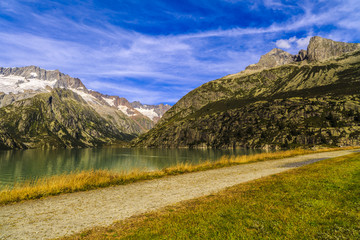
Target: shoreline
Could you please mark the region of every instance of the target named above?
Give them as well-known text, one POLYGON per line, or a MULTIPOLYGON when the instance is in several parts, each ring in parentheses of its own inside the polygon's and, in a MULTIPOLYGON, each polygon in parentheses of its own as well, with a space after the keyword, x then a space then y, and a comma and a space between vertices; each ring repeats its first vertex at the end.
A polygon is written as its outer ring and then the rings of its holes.
POLYGON ((208 170, 255 162, 265 161, 317 153, 336 151, 356 149, 360 147, 353 147, 331 148, 313 150, 299 149, 250 155, 234 156, 222 156, 219 160, 212 162, 208 161, 198 164, 179 164, 175 166, 166 168, 159 170, 146 172, 138 170, 134 170, 128 173, 122 172, 114 172, 106 170, 86 171, 36 179, 36 181, 27 181, 14 186, 12 189, 6 188, 0 191, 0 206, 35 199, 45 198, 51 196, 55 196, 70 193, 87 191, 106 187, 130 184, 136 182, 162 178, 168 176, 208 170))

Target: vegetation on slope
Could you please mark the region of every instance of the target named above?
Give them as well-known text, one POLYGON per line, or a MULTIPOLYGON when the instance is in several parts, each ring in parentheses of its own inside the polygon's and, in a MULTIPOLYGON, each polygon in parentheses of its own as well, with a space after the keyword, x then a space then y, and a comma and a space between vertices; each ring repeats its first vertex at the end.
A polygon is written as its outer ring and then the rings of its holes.
POLYGON ((303 146, 326 145, 360 145, 360 94, 343 97, 330 97, 302 98, 296 97, 284 99, 275 99, 271 101, 258 101, 244 104, 240 101, 219 101, 210 106, 206 106, 183 120, 166 125, 156 131, 152 131, 148 134, 156 134, 152 136, 155 141, 149 141, 146 146, 153 147, 165 146, 172 147, 196 147, 229 148, 243 147, 258 148, 267 148, 273 146, 284 148, 291 148, 303 146))
POLYGON ((359 197, 360 191, 360 153, 323 161, 290 171, 232 187, 220 193, 184 202, 174 206, 170 206, 161 211, 146 214, 117 223, 105 228, 97 228, 63 239, 327 239, 360 239, 360 233, 359 197))
POLYGON ((119 143, 122 141, 128 141, 134 138, 134 136, 123 133, 112 124, 97 113, 78 95, 68 90, 60 89, 56 89, 48 93, 39 94, 32 98, 18 101, 6 107, 0 108, 0 149, 17 148, 47 148, 70 147, 88 147, 97 146, 110 143, 119 143))
POLYGON ((134 142, 134 146, 159 147, 249 147, 253 148, 270 146, 276 148, 292 145, 304 145, 312 144, 337 145, 358 144, 359 138, 358 128, 360 127, 358 116, 360 112, 360 51, 358 51, 327 62, 295 63, 251 73, 242 73, 228 76, 205 84, 186 95, 164 115, 160 123, 147 133, 142 135, 134 142), (332 121, 341 122, 338 124, 332 121), (336 115, 335 119, 330 119, 336 115))

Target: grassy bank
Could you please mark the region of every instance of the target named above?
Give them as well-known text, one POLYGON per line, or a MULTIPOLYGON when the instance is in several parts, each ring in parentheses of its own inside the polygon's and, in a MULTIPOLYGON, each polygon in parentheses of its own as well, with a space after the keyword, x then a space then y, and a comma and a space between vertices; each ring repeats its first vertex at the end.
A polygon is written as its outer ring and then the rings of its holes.
POLYGON ((15 185, 12 189, 5 189, 0 192, 0 204, 2 205, 25 200, 42 198, 43 197, 81 191, 83 191, 110 186, 126 184, 142 180, 146 180, 159 178, 170 175, 174 175, 205 170, 219 168, 239 164, 283 158, 312 153, 329 151, 351 149, 349 148, 339 148, 335 149, 321 149, 316 151, 310 150, 299 149, 269 153, 264 153, 253 155, 233 157, 225 156, 214 162, 208 161, 197 165, 185 164, 180 164, 176 166, 167 168, 161 170, 149 172, 144 172, 137 170, 126 173, 120 173, 104 170, 88 171, 44 178, 15 185))
POLYGON ((360 239, 360 187, 360 152, 347 156, 326 160, 300 168, 232 187, 220 193, 184 202, 156 212, 135 217, 125 221, 114 224, 110 227, 104 228, 96 228, 65 239, 360 239))

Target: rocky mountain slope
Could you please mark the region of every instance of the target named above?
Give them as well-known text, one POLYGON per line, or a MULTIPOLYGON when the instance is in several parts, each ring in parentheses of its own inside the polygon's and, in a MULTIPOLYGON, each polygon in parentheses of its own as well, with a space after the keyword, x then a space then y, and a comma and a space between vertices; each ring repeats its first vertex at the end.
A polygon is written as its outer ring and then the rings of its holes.
POLYGON ((350 43, 338 42, 316 36, 312 38, 311 37, 307 50, 300 50, 297 55, 293 55, 280 49, 275 48, 268 53, 262 56, 261 57, 258 63, 250 65, 245 70, 260 70, 280 66, 291 63, 307 60, 311 62, 314 61, 321 61, 340 56, 346 53, 354 51, 360 49, 360 43, 350 43))
POLYGON ((259 63, 249 66, 245 71, 209 82, 190 92, 180 100, 163 116, 158 125, 147 133, 141 136, 134 142, 134 146, 157 147, 204 147, 225 148, 232 147, 273 148, 288 147, 306 145, 360 145, 360 44, 343 43, 317 37, 312 37, 306 51, 302 50, 295 56, 278 49, 274 49, 269 53, 261 57, 259 63))
POLYGON ((0 117, 0 148, 22 148, 45 147, 82 147, 95 146, 123 140, 127 141, 152 128, 161 117, 170 107, 169 105, 143 105, 138 102, 129 103, 125 98, 106 95, 87 89, 80 79, 71 77, 56 70, 50 71, 33 66, 18 68, 0 68, 0 109, 2 113, 0 117), (23 119, 38 127, 32 128, 21 128, 23 119), (38 99, 51 98, 59 101, 53 101, 50 110, 45 102, 38 99), (60 124, 57 131, 52 131, 50 125, 54 122, 60 124), (92 129, 90 123, 97 123, 99 130, 92 129), (53 109, 58 109, 58 114, 52 114, 53 109), (68 122, 80 121, 74 125, 68 122), (102 127, 101 123, 112 127, 102 127), (77 105, 71 106, 70 102, 77 105), (31 116, 37 116, 34 120, 31 116), (45 138, 49 141, 41 141, 45 138), (70 125, 73 129, 67 128, 70 125), (63 137, 63 132, 67 132, 63 137), (65 135, 67 140, 63 139, 65 135))
POLYGON ((39 147, 46 148, 71 147, 88 147, 106 144, 118 143, 122 141, 129 141, 135 137, 125 133, 120 128, 104 118, 103 118, 78 95, 72 91, 59 88, 56 88, 50 92, 38 94, 34 97, 21 100, 0 109, 0 148, 35 148, 39 147))
POLYGON ((268 53, 262 56, 257 64, 253 64, 246 67, 246 70, 258 70, 279 66, 293 62, 297 60, 297 57, 296 57, 289 53, 277 48, 275 48, 268 53))

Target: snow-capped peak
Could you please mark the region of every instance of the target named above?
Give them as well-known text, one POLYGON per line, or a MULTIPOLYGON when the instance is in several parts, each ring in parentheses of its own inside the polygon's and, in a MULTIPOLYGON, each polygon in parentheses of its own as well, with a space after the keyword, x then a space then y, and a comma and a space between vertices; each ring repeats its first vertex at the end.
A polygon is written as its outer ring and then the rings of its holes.
POLYGON ((0 91, 6 93, 6 94, 11 93, 15 94, 22 93, 27 90, 40 91, 44 91, 42 92, 49 91, 45 89, 47 86, 53 88, 58 80, 55 79, 51 81, 43 80, 35 78, 28 79, 22 76, 9 75, 9 76, 0 75, 0 91))
MULTIPOLYGON (((170 108, 170 106, 161 104, 159 105, 144 105, 137 101, 130 104, 127 99, 114 96, 105 95, 95 91, 89 90, 84 86, 80 79, 71 77, 68 75, 62 73, 58 70, 47 70, 34 66, 25 67, 5 68, 0 67, 0 92, 7 94, 13 94, 20 95, 25 92, 35 94, 42 92, 47 92, 54 88, 64 88, 72 91, 79 95, 88 103, 101 112, 102 106, 110 106, 116 111, 118 110, 130 117, 135 117, 132 119, 137 119, 140 115, 148 118, 155 122, 159 120, 164 113, 170 108)), ((31 95, 26 94, 15 98, 18 100, 31 95)), ((0 98, 0 106, 4 106, 3 103, 0 98)), ((9 101, 5 104, 12 104, 9 101)))

